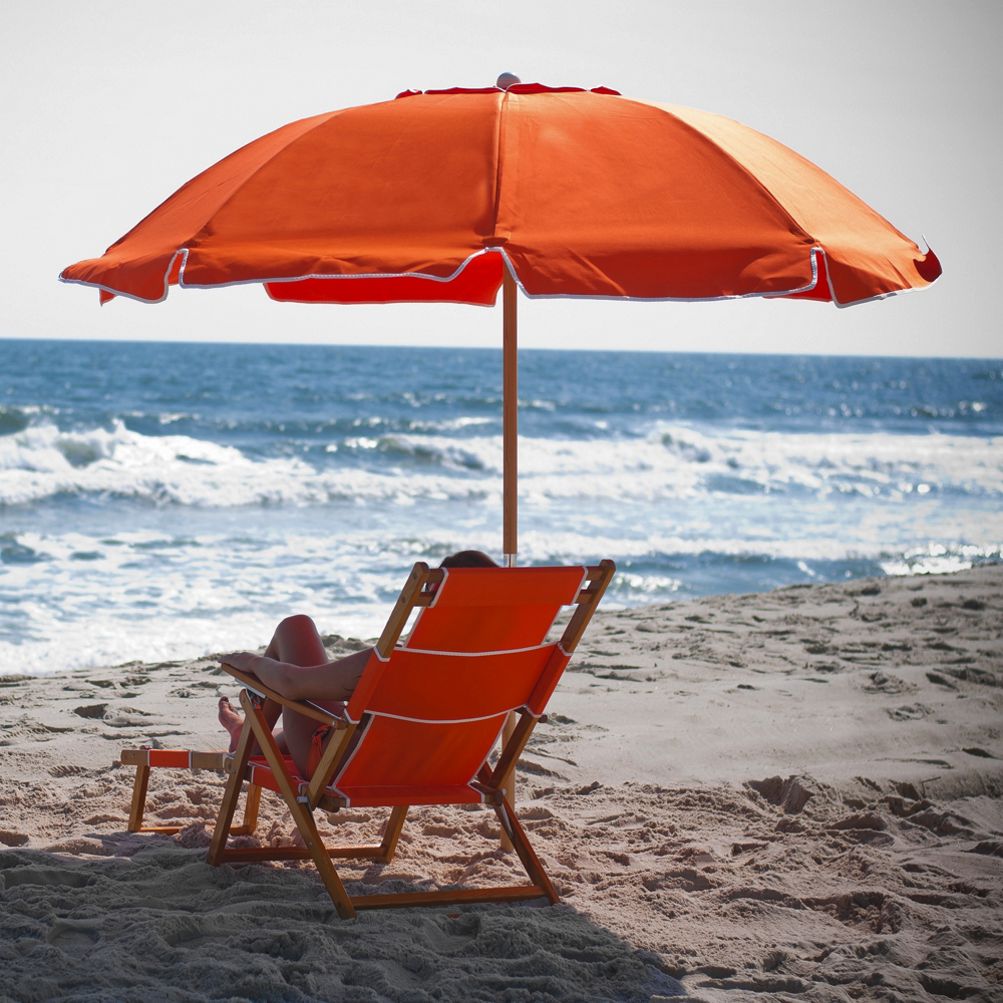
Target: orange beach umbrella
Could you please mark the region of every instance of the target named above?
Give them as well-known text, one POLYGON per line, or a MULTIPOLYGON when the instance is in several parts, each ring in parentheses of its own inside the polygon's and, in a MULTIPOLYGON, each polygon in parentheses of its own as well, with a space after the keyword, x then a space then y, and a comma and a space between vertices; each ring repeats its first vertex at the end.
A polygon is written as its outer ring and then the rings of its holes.
POLYGON ((172 286, 207 287, 258 282, 276 300, 352 303, 435 301, 491 305, 504 286, 504 553, 511 564, 516 555, 516 295, 619 298, 703 300, 753 296, 816 299, 844 306, 927 285, 942 271, 933 251, 924 251, 822 170, 773 139, 718 114, 624 98, 617 91, 515 83, 505 74, 497 87, 404 92, 391 101, 336 111, 290 123, 234 152, 184 185, 99 257, 68 266, 60 279, 98 287, 103 302, 116 294, 156 303, 172 286))

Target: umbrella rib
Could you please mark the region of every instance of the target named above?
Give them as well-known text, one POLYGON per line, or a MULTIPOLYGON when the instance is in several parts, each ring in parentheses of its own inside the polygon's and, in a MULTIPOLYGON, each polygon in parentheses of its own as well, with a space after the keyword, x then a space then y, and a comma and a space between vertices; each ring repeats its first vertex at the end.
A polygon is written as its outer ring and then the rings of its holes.
POLYGON ((498 240, 498 222, 501 203, 501 195, 503 164, 503 152, 504 148, 503 137, 507 109, 510 94, 506 91, 501 94, 501 99, 498 105, 498 121, 495 136, 495 144, 494 153, 495 167, 493 201, 493 214, 491 232, 489 239, 498 240))

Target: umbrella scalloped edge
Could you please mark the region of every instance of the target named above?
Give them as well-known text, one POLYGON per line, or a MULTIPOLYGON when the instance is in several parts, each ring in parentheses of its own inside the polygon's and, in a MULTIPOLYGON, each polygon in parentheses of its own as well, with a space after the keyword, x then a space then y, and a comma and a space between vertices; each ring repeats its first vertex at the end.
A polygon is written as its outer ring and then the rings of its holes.
POLYGON ((241 285, 263 285, 270 298, 280 302, 358 304, 436 302, 494 306, 502 278, 501 267, 490 262, 489 255, 498 255, 521 291, 529 299, 563 298, 655 302, 697 302, 756 298, 779 299, 807 299, 831 302, 841 308, 882 299, 923 288, 937 279, 942 272, 939 259, 923 238, 926 251, 915 267, 925 285, 903 287, 853 301, 840 301, 832 284, 824 247, 817 245, 810 248, 811 280, 804 285, 790 290, 753 292, 702 297, 643 297, 557 293, 532 293, 527 290, 504 247, 489 247, 471 254, 449 275, 441 276, 418 272, 347 274, 308 274, 291 277, 258 277, 230 282, 203 284, 186 282, 184 273, 189 251, 181 247, 175 252, 165 273, 163 294, 155 299, 144 298, 109 285, 58 276, 61 282, 98 288, 102 305, 119 296, 147 303, 163 302, 171 285, 203 289, 241 285))

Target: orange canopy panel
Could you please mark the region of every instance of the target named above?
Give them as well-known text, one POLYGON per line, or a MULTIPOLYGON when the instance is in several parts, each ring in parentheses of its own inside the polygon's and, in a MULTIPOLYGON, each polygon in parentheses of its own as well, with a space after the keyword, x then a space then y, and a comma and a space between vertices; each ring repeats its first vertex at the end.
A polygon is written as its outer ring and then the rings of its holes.
POLYGON ((753 295, 815 298, 847 304, 927 285, 941 273, 939 263, 821 169, 771 138, 721 116, 682 107, 631 100, 605 88, 586 90, 517 83, 506 91, 495 88, 408 92, 391 101, 333 112, 291 123, 250 143, 192 179, 99 257, 67 267, 60 278, 147 301, 163 300, 171 284, 202 287, 261 282, 274 299, 308 302, 442 301, 492 304, 506 264, 528 296, 710 299, 753 295))

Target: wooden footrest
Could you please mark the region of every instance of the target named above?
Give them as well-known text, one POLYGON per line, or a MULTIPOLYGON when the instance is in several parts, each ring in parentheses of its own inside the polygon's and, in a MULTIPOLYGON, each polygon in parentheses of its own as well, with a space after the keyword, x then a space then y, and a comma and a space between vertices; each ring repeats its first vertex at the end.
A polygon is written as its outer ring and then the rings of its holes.
POLYGON ((219 772, 226 772, 225 762, 230 754, 222 751, 203 752, 187 750, 142 748, 144 749, 123 749, 120 755, 120 763, 125 766, 184 769, 204 769, 219 772))
MULTIPOLYGON (((175 834, 183 829, 184 825, 143 826, 143 818, 151 768, 166 769, 208 770, 222 774, 226 773, 231 757, 230 753, 222 751, 203 752, 187 750, 142 748, 121 750, 120 763, 124 766, 135 766, 136 772, 127 831, 168 835, 175 834)), ((244 820, 243 824, 230 829, 231 835, 253 835, 256 827, 261 788, 253 785, 248 786, 244 820)))

